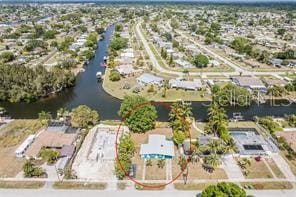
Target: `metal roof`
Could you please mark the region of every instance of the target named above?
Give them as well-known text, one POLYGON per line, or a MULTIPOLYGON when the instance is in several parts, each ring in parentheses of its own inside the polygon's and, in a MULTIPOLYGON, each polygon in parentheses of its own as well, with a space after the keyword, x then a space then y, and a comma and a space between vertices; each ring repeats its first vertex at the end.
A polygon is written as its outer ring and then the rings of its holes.
POLYGON ((149 137, 148 144, 142 144, 141 147, 140 151, 140 155, 158 155, 171 156, 171 157, 175 156, 174 151, 174 145, 172 141, 166 140, 166 137, 163 135, 159 135, 153 134, 155 135, 149 135, 149 137))

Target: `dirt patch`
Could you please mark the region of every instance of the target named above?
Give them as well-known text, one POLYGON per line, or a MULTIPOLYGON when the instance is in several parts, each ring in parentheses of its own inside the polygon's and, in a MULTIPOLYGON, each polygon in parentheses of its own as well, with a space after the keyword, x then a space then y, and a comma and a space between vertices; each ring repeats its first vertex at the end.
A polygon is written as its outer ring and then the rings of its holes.
POLYGON ((213 185, 213 183, 186 183, 188 184, 180 183, 174 183, 174 186, 176 190, 202 190, 211 185, 213 185))
POLYGON ((261 190, 274 189, 278 190, 279 189, 293 189, 293 185, 289 182, 266 182, 262 183, 250 182, 243 182, 242 181, 241 186, 247 189, 254 189, 261 190))
POLYGON ((7 189, 38 189, 44 186, 45 184, 45 182, 30 181, 24 182, 26 181, 0 181, 0 188, 7 189))
POLYGON ((6 159, 1 159, 0 166, 0 177, 14 177, 22 170, 22 166, 24 162, 24 159, 16 158, 15 153, 15 151, 26 138, 31 134, 35 134, 42 126, 38 120, 15 120, 0 130, 0 158, 4 158, 6 159))
POLYGON ((74 189, 81 190, 79 189, 96 190, 104 190, 106 188, 107 184, 105 183, 97 183, 79 182, 55 182, 53 186, 56 189, 74 189))

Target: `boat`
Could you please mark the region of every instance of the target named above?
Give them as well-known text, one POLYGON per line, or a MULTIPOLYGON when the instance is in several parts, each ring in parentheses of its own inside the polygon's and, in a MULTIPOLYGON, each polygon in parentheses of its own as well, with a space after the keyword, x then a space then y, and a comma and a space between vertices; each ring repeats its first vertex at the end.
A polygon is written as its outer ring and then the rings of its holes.
POLYGON ((97 80, 99 80, 99 81, 103 79, 103 75, 102 72, 97 72, 96 75, 97 80))
POLYGON ((106 67, 108 65, 105 63, 101 63, 102 68, 103 67, 106 67))
POLYGON ((104 61, 106 62, 108 58, 106 57, 108 56, 104 56, 104 61))
POLYGON ((243 116, 242 116, 241 112, 234 112, 233 115, 233 119, 231 120, 235 121, 235 122, 244 120, 243 116))
POLYGON ((86 66, 90 63, 89 62, 88 60, 84 62, 84 66, 86 66))
POLYGON ((103 33, 100 38, 100 41, 104 40, 105 37, 103 33))

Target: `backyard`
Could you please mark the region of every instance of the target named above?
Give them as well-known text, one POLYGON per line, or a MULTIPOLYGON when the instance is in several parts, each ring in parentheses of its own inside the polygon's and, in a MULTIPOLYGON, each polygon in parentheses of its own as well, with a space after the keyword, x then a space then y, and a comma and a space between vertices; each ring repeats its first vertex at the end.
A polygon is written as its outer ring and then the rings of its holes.
POLYGON ((16 158, 15 153, 15 151, 20 144, 31 134, 35 134, 42 126, 39 121, 40 120, 31 120, 28 119, 24 120, 16 120, 10 123, 6 126, 0 130, 0 158, 4 158, 6 159, 1 159, 0 166, 0 177, 14 177, 22 170, 22 166, 24 161, 23 159, 16 158))

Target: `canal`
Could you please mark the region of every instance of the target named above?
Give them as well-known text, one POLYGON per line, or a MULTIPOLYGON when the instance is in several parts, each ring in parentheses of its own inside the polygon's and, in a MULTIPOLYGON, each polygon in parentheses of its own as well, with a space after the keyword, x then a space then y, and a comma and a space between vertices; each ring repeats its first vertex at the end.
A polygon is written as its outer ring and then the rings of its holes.
MULTIPOLYGON (((105 67, 101 66, 104 60, 104 56, 107 56, 107 51, 111 37, 112 37, 114 29, 114 24, 105 31, 105 39, 98 42, 98 47, 94 57, 85 68, 85 72, 80 73, 77 77, 76 86, 54 96, 32 103, 15 103, 1 102, 0 105, 6 109, 13 118, 36 118, 39 112, 43 110, 55 114, 59 108, 63 107, 71 109, 80 105, 86 105, 98 111, 102 120, 110 119, 119 119, 118 113, 121 101, 107 94, 102 87, 102 83, 98 83, 96 79, 96 74, 99 70, 104 73, 105 67)), ((286 114, 295 114, 296 110, 296 105, 292 104, 288 106, 272 106, 268 101, 267 103, 258 105, 255 103, 248 107, 238 107, 234 106, 226 108, 229 117, 232 117, 232 113, 237 112, 241 112, 245 119, 252 119, 254 115, 261 116, 269 115, 278 116, 282 116, 286 114)), ((205 120, 207 115, 207 102, 193 102, 192 105, 195 118, 205 120)), ((161 105, 157 105, 158 114, 159 120, 163 121, 167 120, 168 109, 161 105)))

